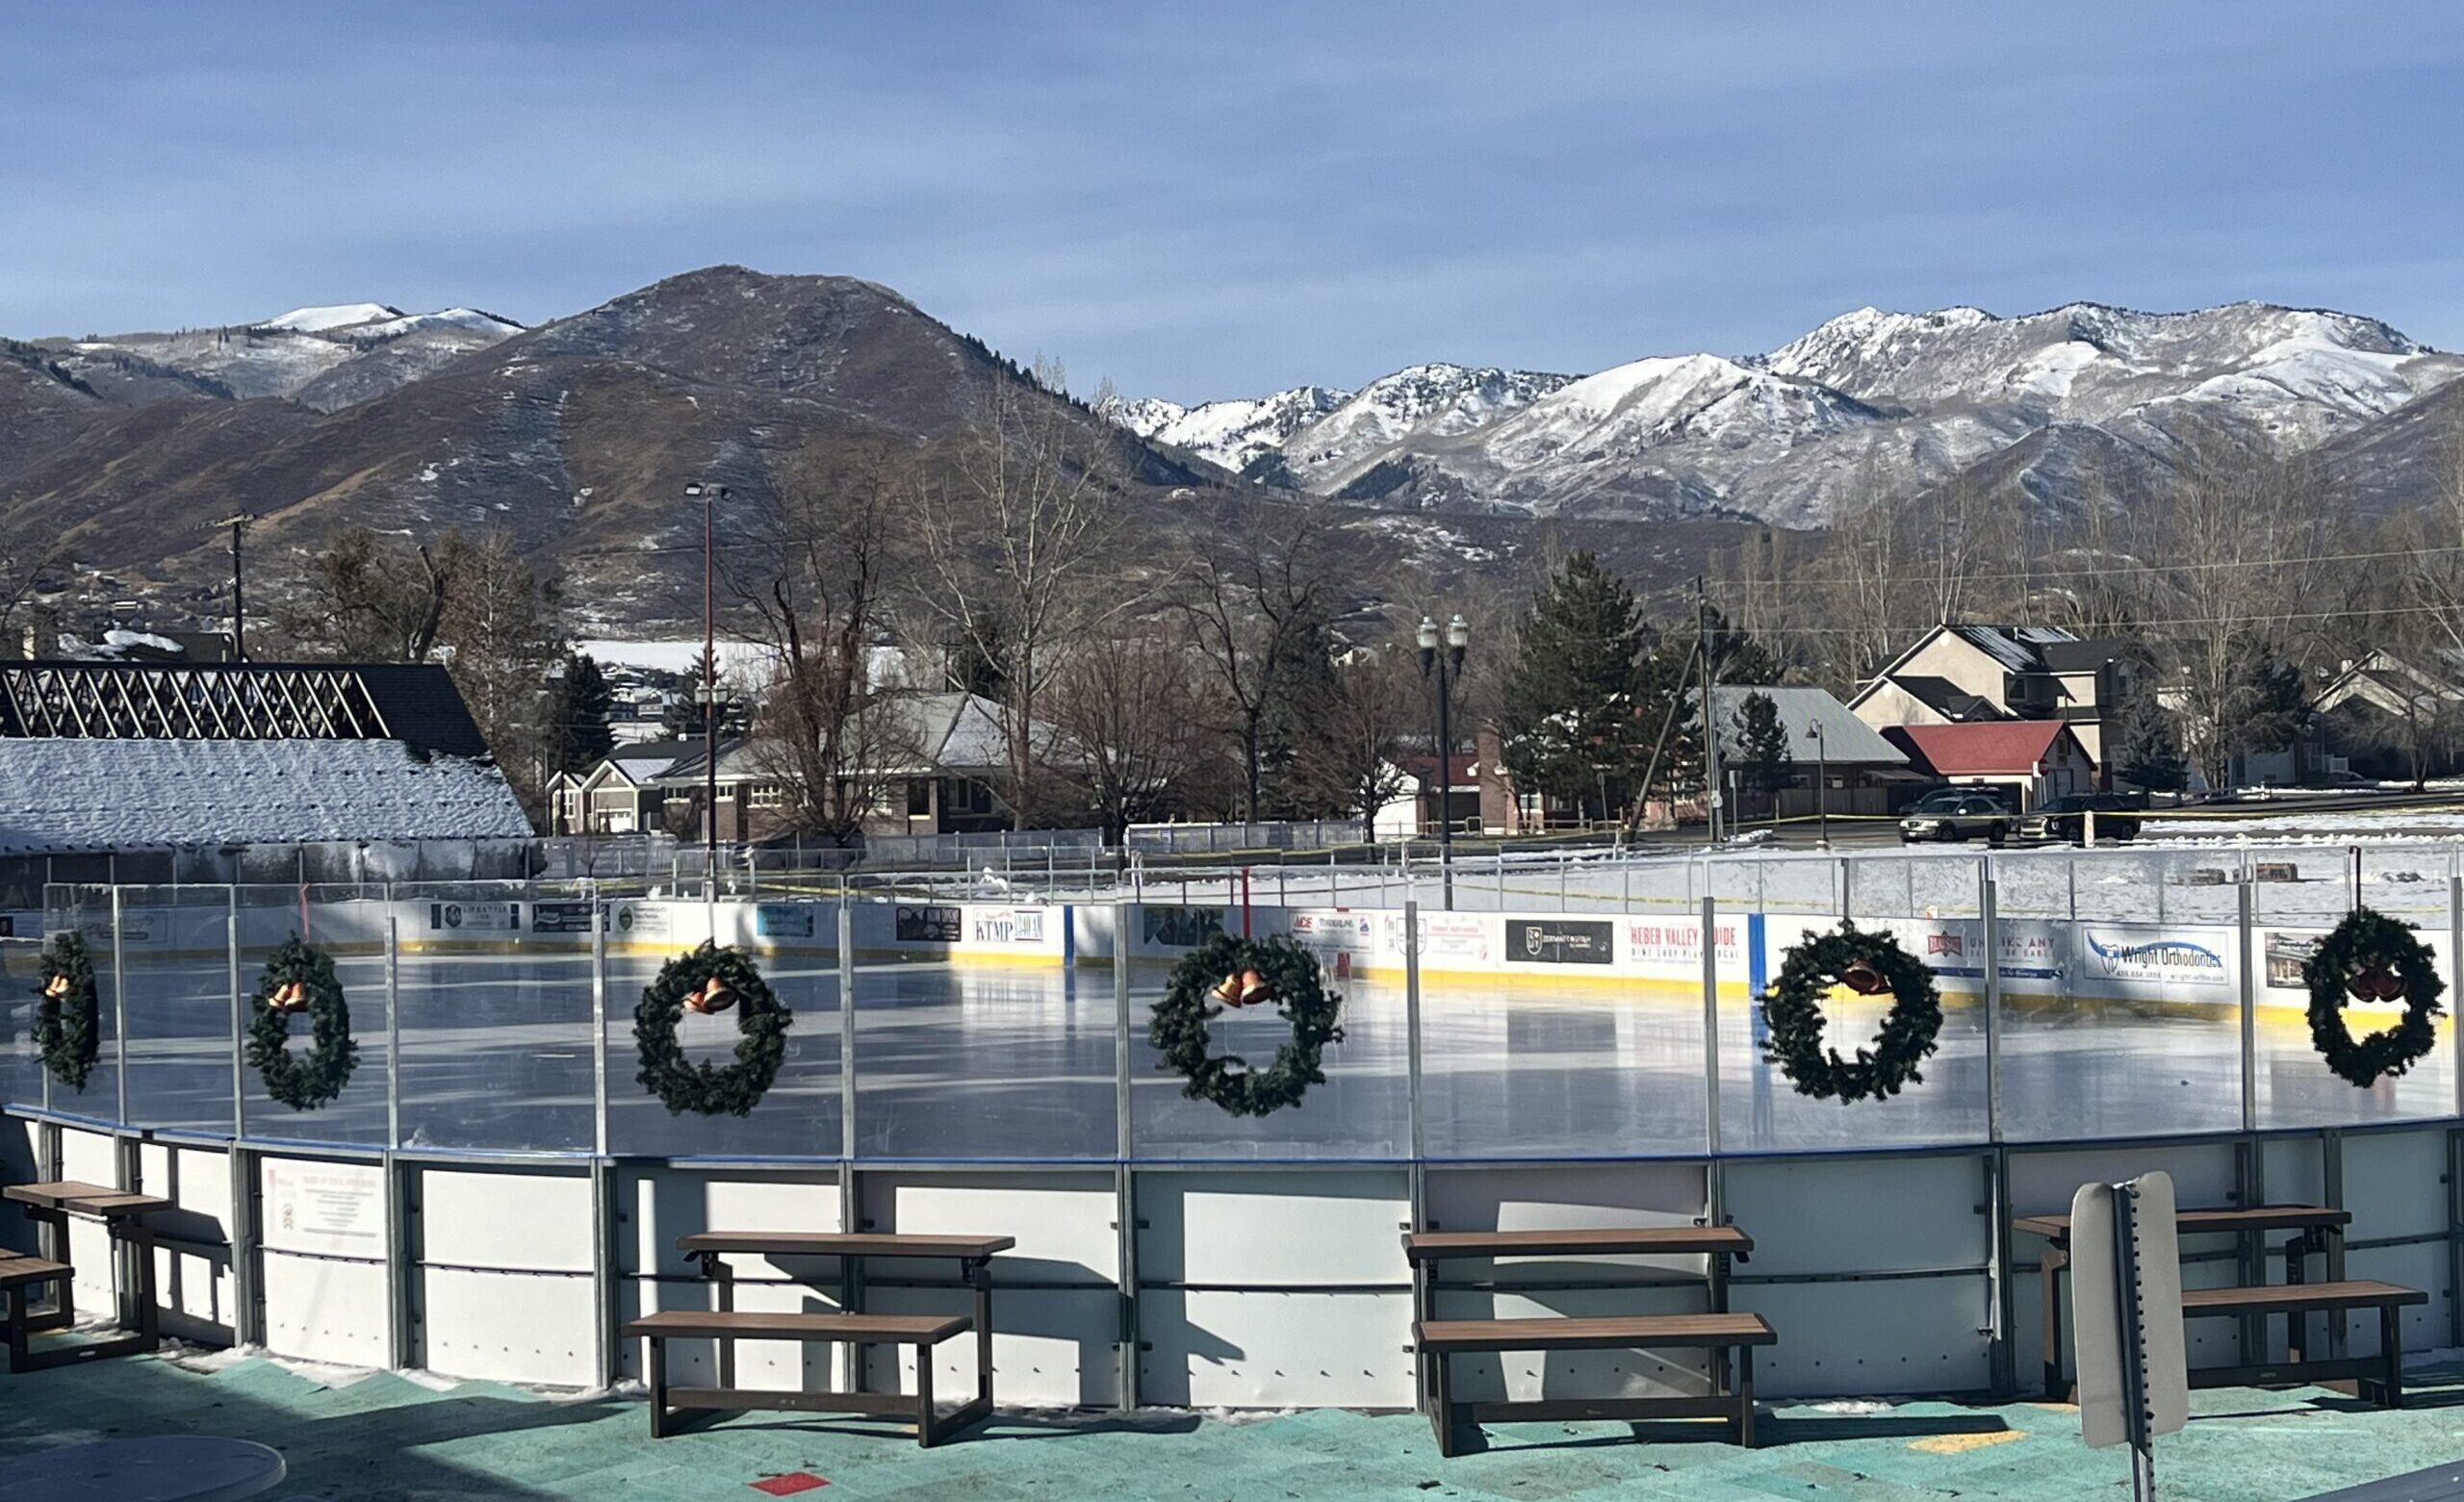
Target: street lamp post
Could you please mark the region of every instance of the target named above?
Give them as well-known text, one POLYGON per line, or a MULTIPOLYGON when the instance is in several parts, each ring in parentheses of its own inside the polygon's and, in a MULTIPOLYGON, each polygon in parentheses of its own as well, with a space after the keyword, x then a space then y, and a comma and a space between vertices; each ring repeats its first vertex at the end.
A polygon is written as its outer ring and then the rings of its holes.
POLYGON ((1809 733, 1814 741, 1817 753, 1817 800, 1818 828, 1817 851, 1830 851, 1827 822, 1827 744, 1822 724, 1818 720, 1809 723, 1809 733))
POLYGON ((706 773, 706 889, 714 896, 719 839, 717 802, 720 698, 715 660, 714 563, 714 516, 716 505, 730 495, 727 487, 691 482, 683 488, 686 498, 701 501, 705 516, 705 648, 698 696, 704 719, 706 773))
POLYGON ((1432 618, 1424 616, 1417 630, 1420 665, 1425 681, 1434 670, 1437 694, 1436 716, 1438 750, 1436 760, 1442 900, 1443 910, 1451 911, 1451 790, 1450 681, 1458 679, 1469 640, 1469 625, 1460 612, 1453 615, 1444 629, 1442 652, 1440 629, 1432 618))

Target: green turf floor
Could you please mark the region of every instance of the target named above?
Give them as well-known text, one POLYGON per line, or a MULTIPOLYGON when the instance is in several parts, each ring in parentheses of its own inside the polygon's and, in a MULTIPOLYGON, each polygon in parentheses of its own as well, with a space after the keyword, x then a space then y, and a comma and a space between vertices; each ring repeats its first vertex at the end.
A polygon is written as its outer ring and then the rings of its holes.
MULTIPOLYGON (((2127 1466, 2120 1453, 2084 1449, 2073 1411, 2050 1406, 1964 1407, 1940 1403, 1777 1408, 1752 1452, 1692 1438, 1701 1428, 1604 1424, 1506 1426, 1489 1433, 1486 1450, 1441 1462, 1424 1419, 1322 1410, 1236 1423, 1164 1413, 1127 1418, 1008 1415, 930 1452, 882 1426, 782 1414, 749 1414, 653 1443, 639 1401, 551 1398, 482 1382, 438 1391, 392 1373, 328 1385, 258 1359, 188 1363, 149 1357, 0 1379, 0 1458, 80 1438, 186 1433, 251 1438, 285 1453, 293 1479, 279 1496, 367 1502, 444 1498, 568 1498, 614 1502, 759 1497, 752 1483, 801 1470, 830 1483, 804 1495, 830 1502, 862 1499, 1341 1499, 1381 1497, 1577 1499, 2053 1499, 2128 1497, 2127 1466)), ((2195 1393, 2192 1425, 2159 1442, 2160 1493, 2168 1499, 2277 1502, 2464 1457, 2464 1387, 2426 1387, 2405 1412, 2386 1413, 2316 1388, 2273 1393, 2233 1389, 2195 1393)), ((2421 1380, 2464 1382, 2464 1371, 2428 1372, 2421 1380)))

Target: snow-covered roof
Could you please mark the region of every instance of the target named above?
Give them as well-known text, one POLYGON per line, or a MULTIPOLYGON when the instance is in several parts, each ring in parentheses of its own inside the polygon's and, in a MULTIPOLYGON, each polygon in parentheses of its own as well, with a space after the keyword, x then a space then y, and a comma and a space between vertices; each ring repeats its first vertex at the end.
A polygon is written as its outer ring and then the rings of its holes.
POLYGON ((1719 685, 1714 688, 1714 708, 1719 720, 1723 754, 1732 756, 1741 754, 1736 718, 1749 696, 1761 695, 1772 699, 1781 725, 1787 732, 1792 759, 1810 770, 1821 758, 1833 765, 1907 766, 1909 756, 1820 687, 1719 685), (1818 748, 1810 727, 1817 723, 1822 726, 1822 745, 1818 748))
POLYGON ((500 772, 486 762, 448 754, 423 757, 398 741, 263 740, 237 741, 42 738, 0 738, 0 853, 361 840, 524 838, 533 831, 500 772))

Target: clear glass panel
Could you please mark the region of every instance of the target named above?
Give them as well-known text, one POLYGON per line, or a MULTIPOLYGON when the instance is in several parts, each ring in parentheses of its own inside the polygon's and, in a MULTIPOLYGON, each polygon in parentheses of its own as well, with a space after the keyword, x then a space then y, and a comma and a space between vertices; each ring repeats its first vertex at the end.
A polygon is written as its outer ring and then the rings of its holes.
MULTIPOLYGON (((38 1076, 32 1086, 37 1100, 47 1099, 51 1110, 104 1121, 115 1120, 118 1110, 117 1061, 112 906, 109 887, 55 885, 46 891, 45 935, 72 928, 81 934, 94 968, 98 1013, 98 1057, 82 1089, 74 1089, 41 1069, 38 1056, 38 1076)), ((30 1009, 27 1021, 30 1033, 35 1016, 30 1009)))
MULTIPOLYGON (((226 887, 123 887, 121 891, 119 996, 127 1031, 128 1112, 131 1125, 225 1134, 233 1130, 233 997, 229 966, 233 890, 226 887)), ((107 986, 100 992, 107 1009, 114 1000, 107 986)))
POLYGON ((2241 1124, 2237 894, 2223 874, 2238 858, 2207 852, 2101 849, 2014 853, 1995 859, 2004 978, 2001 1104, 2005 1137, 2016 1141, 2112 1138, 2238 1130, 2241 1124))
MULTIPOLYGON (((1484 914, 1420 913, 1424 1104, 1427 1151, 1436 1158, 1551 1158, 1700 1154, 1705 1149, 1706 1106, 1699 917, 1672 910, 1500 918, 1484 914), (1613 952, 1620 972, 1611 980, 1572 955, 1613 952)), ((1402 916, 1382 915, 1396 938, 1384 951, 1400 953, 1402 916)))
MULTIPOLYGON (((2252 853, 2254 918, 2253 946, 2258 970, 2255 1082, 2255 1121, 2260 1128, 2334 1125, 2442 1116, 2455 1113, 2454 962, 2450 953, 2449 853, 2424 846, 2309 847, 2252 853), (2404 1074, 2360 1088, 2333 1074, 2318 1055, 2309 1031, 2303 961, 2356 901, 2416 929, 2449 983, 2437 1047, 2404 1074)), ((2380 1030, 2401 1014, 2401 1003, 2347 1001, 2346 1027, 2358 1039, 2380 1030)))
MULTIPOLYGON (((339 1097, 326 1106, 303 1112, 270 1099, 258 1070, 244 1071, 245 1133, 250 1139, 384 1145, 388 1135, 388 998, 385 943, 386 905, 373 888, 305 886, 243 886, 237 889, 243 1026, 249 1016, 244 1003, 254 996, 272 952, 294 933, 332 955, 357 1048, 356 1066, 339 1097)), ((295 1056, 308 1048, 310 1031, 304 1013, 292 1021, 290 1048, 295 1056)))
MULTIPOLYGON (((1112 976, 1061 963, 1063 956, 959 955, 956 946, 981 917, 979 910, 871 904, 856 911, 859 951, 895 950, 897 958, 865 960, 856 972, 857 1151, 864 1158, 1015 1158, 1111 1159, 1116 1149, 1116 1014, 1112 976)), ((1007 909, 1011 923, 1029 913, 1056 945, 1068 909, 1056 906, 1007 909)))
MULTIPOLYGON (((1394 1158, 1410 1155, 1408 1026, 1404 981, 1399 972, 1340 974, 1345 964, 1327 954, 1327 983, 1342 993, 1344 1040, 1328 1047, 1322 1058, 1326 1082, 1311 1086, 1299 1105, 1263 1117, 1234 1117, 1211 1103, 1186 1098, 1179 1077, 1165 1070, 1147 1036, 1151 1008, 1162 997, 1172 962, 1195 940, 1189 909, 1127 908, 1133 949, 1131 1031, 1132 1156, 1162 1159, 1394 1158)), ((1213 1025, 1217 1052, 1267 1059, 1289 1035, 1288 1026, 1269 1008, 1227 1012, 1213 1025)))
POLYGON ((525 882, 394 887, 391 902, 400 1052, 399 1124, 403 1147, 427 1149, 591 1151, 595 1144, 590 902, 525 882))
MULTIPOLYGON (((1872 855, 1852 860, 1851 916, 1861 929, 1887 930, 1937 973, 1944 1015, 1936 1053, 1921 1065, 1922 1080, 1887 1100, 1847 1103, 1800 1095, 1779 1067, 1760 1056, 1767 1031, 1758 995, 1723 975, 1720 1006, 1721 1146, 1727 1151, 1820 1150, 1984 1141, 1988 1136, 1986 1033, 1981 986, 1965 960, 1981 944, 1979 857, 1872 855)), ((1890 1001, 1838 991, 1824 1003, 1830 1046, 1846 1056, 1874 1036, 1890 1001)), ((1788 949, 1804 932, 1828 930, 1834 924, 1819 913, 1765 918, 1737 936, 1750 956, 1756 947, 1751 929, 1760 927, 1766 977, 1777 975, 1788 949)))
MULTIPOLYGON (((608 1133, 611 1152, 662 1157, 725 1156, 835 1158, 841 1152, 839 1107, 840 1032, 835 901, 721 902, 714 911, 703 903, 609 899, 600 904, 606 934, 608 1133), (744 1117, 675 1115, 639 1084, 634 1015, 644 991, 668 960, 699 944, 714 924, 723 940, 754 951, 766 982, 793 1014, 781 1071, 761 1102, 744 1117)), ((677 1034, 690 1059, 729 1065, 740 1034, 732 1012, 710 1016, 685 1014, 677 1034)))
POLYGON ((39 929, 40 912, 21 909, 7 916, 6 927, 12 931, 0 932, 0 1105, 39 1106, 41 1099, 41 1066, 33 1040, 38 1004, 38 961, 43 940, 39 932, 14 930, 39 929))

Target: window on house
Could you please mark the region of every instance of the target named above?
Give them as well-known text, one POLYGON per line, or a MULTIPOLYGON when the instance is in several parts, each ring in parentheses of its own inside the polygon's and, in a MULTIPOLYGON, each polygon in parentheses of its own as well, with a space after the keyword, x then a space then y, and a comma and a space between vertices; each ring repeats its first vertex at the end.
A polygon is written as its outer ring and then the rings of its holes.
POLYGON ((919 777, 907 779, 907 813, 913 818, 930 815, 932 811, 932 779, 919 777))
POLYGON ((757 808, 776 808, 782 806, 784 801, 784 791, 782 785, 774 783, 754 784, 751 791, 751 806, 757 808))

